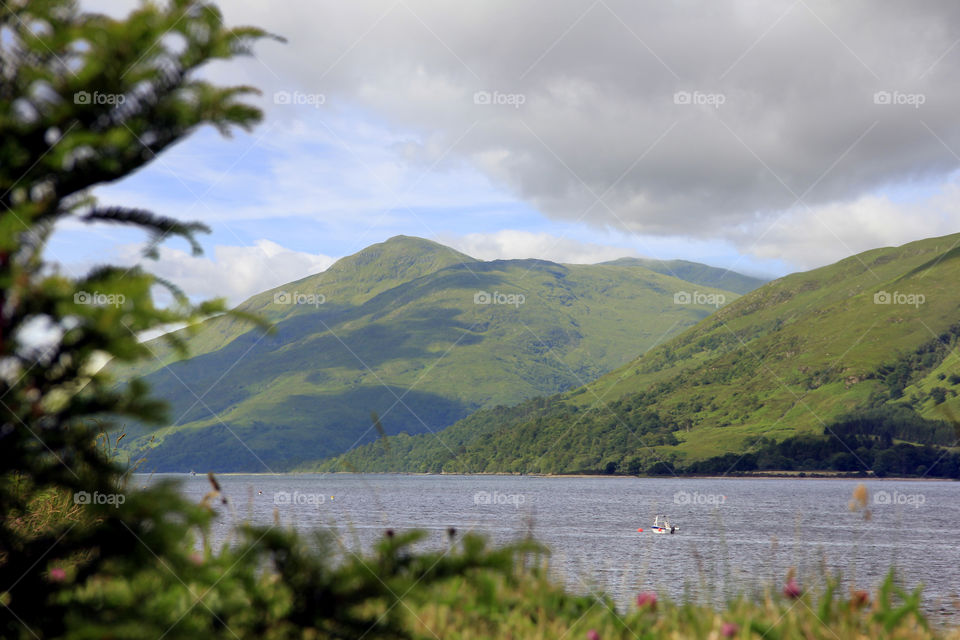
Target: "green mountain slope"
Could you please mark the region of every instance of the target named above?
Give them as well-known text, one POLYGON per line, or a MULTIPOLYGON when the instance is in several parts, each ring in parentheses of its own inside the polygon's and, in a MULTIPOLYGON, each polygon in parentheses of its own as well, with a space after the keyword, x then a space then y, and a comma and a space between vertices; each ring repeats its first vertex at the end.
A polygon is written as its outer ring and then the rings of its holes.
MULTIPOLYGON (((388 241, 370 246, 355 254, 339 260, 322 273, 289 283, 283 287, 257 294, 238 306, 239 310, 257 315, 271 322, 277 322, 305 311, 310 305, 287 305, 274 303, 274 295, 280 292, 296 293, 321 292, 339 305, 360 305, 376 295, 405 282, 449 266, 474 261, 474 259, 451 248, 425 239, 405 236, 396 236, 388 241)), ((191 335, 185 328, 178 333, 188 341, 191 357, 196 357, 224 347, 234 339, 251 331, 250 323, 241 319, 223 316, 204 323, 201 331, 191 335)), ((138 364, 118 370, 118 377, 125 378, 146 375, 182 358, 164 341, 154 340, 149 343, 154 358, 138 364)))
POLYGON ((554 393, 591 381, 715 311, 714 299, 734 300, 737 294, 694 284, 635 265, 563 265, 537 260, 478 261, 441 245, 416 238, 397 237, 339 261, 327 271, 253 297, 239 307, 273 320, 277 331, 269 336, 231 318, 212 318, 189 343, 198 348, 190 359, 176 362, 174 354, 156 348, 157 358, 139 369, 120 373, 141 375, 172 407, 173 424, 152 434, 132 427, 129 446, 147 454, 147 469, 284 470, 306 461, 337 454, 378 435, 371 425, 370 412, 377 412, 387 433, 437 432, 477 409, 554 393), (675 294, 686 292, 690 304, 676 304, 675 294))
POLYGON ((363 447, 320 467, 326 469, 429 471, 592 472, 661 472, 675 469, 712 470, 701 462, 730 452, 734 463, 746 454, 779 456, 790 448, 777 447, 776 442, 810 444, 799 436, 836 432, 849 439, 819 453, 849 456, 868 469, 876 458, 870 450, 880 430, 890 440, 953 445, 957 437, 944 419, 960 413, 960 360, 955 349, 960 328, 960 234, 865 252, 826 267, 781 278, 747 294, 680 335, 592 383, 545 400, 478 412, 438 436, 395 438, 363 447))

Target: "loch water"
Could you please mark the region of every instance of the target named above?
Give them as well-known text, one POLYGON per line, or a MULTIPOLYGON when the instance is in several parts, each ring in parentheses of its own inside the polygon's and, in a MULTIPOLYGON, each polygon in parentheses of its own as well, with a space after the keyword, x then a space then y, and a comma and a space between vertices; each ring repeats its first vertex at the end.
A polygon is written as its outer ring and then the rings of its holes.
MULTIPOLYGON (((426 547, 446 548, 448 527, 482 533, 500 544, 532 535, 551 549, 551 570, 572 589, 583 592, 603 590, 625 609, 639 590, 653 589, 674 597, 708 598, 719 602, 731 595, 781 585, 788 570, 795 566, 802 587, 813 586, 827 571, 863 588, 874 588, 892 566, 904 587, 924 586, 926 608, 933 618, 958 623, 957 595, 960 591, 960 482, 868 479, 870 517, 849 507, 858 480, 795 478, 664 478, 318 474, 218 475, 230 507, 221 507, 212 535, 217 545, 229 541, 234 524, 245 521, 271 526, 278 515, 281 524, 305 531, 329 527, 351 551, 363 552, 388 529, 427 531, 426 547), (649 530, 656 514, 665 514, 680 528, 674 535, 656 535, 649 530)), ((158 474, 138 477, 142 484, 173 478, 179 481, 183 493, 198 502, 211 488, 205 475, 158 474)))

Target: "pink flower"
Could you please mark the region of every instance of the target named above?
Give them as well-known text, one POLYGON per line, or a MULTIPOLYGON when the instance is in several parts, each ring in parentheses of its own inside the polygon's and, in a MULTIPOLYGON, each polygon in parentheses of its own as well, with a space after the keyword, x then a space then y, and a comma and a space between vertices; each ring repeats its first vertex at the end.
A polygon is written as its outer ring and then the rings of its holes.
POLYGON ((801 597, 802 592, 794 577, 790 577, 789 579, 783 588, 783 592, 784 596, 794 599, 801 597))
POLYGON ((637 597, 637 605, 640 609, 647 607, 655 610, 657 602, 657 597, 656 592, 648 591, 639 593, 637 597))
POLYGON ((868 592, 861 590, 857 590, 852 593, 851 598, 851 603, 855 608, 859 608, 869 604, 869 596, 868 592))
POLYGON ((64 569, 58 567, 50 570, 49 575, 50 580, 56 582, 63 582, 66 578, 66 573, 64 569))
POLYGON ((598 632, 594 629, 590 629, 586 634, 587 640, 600 640, 600 636, 598 632))
POLYGON ((721 631, 722 637, 729 638, 735 636, 739 630, 739 626, 732 622, 725 622, 722 626, 721 631))
POLYGON ((198 566, 202 565, 204 561, 204 556, 201 554, 196 552, 191 554, 190 554, 189 558, 192 563, 198 566))

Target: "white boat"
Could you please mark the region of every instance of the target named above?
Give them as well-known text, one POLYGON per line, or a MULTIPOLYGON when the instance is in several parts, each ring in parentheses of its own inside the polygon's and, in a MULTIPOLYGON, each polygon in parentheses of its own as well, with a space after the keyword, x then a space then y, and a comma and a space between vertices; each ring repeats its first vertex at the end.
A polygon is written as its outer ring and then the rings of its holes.
POLYGON ((655 533, 664 534, 672 534, 679 531, 679 527, 670 523, 666 515, 657 515, 651 530, 655 533))

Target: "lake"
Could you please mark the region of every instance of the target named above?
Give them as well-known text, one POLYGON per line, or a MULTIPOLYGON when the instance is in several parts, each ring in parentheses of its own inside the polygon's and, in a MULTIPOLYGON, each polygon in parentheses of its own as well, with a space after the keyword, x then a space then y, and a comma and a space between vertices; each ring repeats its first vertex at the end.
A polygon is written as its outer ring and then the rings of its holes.
MULTIPOLYGON (((716 600, 731 594, 753 591, 765 585, 781 585, 789 567, 796 567, 802 588, 817 582, 825 569, 871 590, 893 565, 908 588, 923 583, 928 611, 937 619, 958 621, 957 594, 960 590, 960 482, 868 480, 870 519, 848 507, 858 480, 766 478, 666 479, 499 476, 434 476, 323 474, 284 475, 225 475, 217 477, 233 505, 218 520, 212 536, 219 544, 226 540, 233 523, 244 520, 266 525, 273 524, 275 509, 282 522, 302 530, 332 526, 350 550, 365 549, 386 530, 424 529, 429 533, 429 545, 445 547, 447 527, 482 532, 500 544, 523 537, 529 531, 553 550, 552 570, 573 589, 584 592, 596 587, 612 595, 620 607, 626 607, 639 590, 652 589, 678 597, 686 593, 716 600), (674 535, 655 535, 649 530, 657 513, 665 514, 681 529, 674 535)), ((211 488, 205 475, 157 474, 142 482, 171 477, 181 479, 184 494, 198 502, 211 488)))

